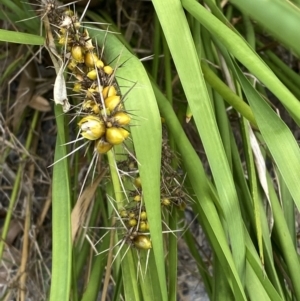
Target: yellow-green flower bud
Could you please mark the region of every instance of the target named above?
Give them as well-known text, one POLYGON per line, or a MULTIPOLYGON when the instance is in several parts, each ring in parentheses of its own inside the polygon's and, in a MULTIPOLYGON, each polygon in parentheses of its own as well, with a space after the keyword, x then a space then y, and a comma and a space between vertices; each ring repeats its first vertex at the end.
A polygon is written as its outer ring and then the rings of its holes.
POLYGON ((108 97, 114 96, 117 95, 117 92, 114 86, 106 86, 108 87, 104 87, 102 92, 104 100, 105 99, 108 97))
POLYGON ((96 63, 99 59, 96 54, 97 53, 91 52, 87 52, 85 55, 85 65, 90 68, 95 68, 96 64, 96 63))
POLYGON ((106 108, 108 109, 112 112, 120 103, 120 98, 121 100, 120 96, 115 95, 113 96, 108 97, 104 100, 106 108))
POLYGON ((87 73, 87 77, 92 80, 96 80, 97 78, 97 71, 94 69, 92 70, 87 73))
POLYGON ((133 242, 134 246, 139 249, 148 250, 152 248, 152 245, 149 237, 145 235, 136 235, 138 236, 134 237, 133 242))
POLYGON ((111 75, 113 72, 114 71, 113 68, 108 65, 103 67, 104 72, 108 75, 111 75))
POLYGON ((116 122, 118 126, 122 126, 127 125, 130 123, 131 119, 129 115, 124 112, 118 112, 113 115, 113 121, 115 124, 116 122))
POLYGON ((96 149, 98 153, 103 154, 107 153, 113 146, 113 145, 106 141, 103 138, 101 139, 100 140, 96 142, 96 149))
POLYGON ((96 140, 102 137, 105 133, 106 129, 105 125, 103 121, 97 117, 92 115, 90 115, 81 119, 79 123, 78 124, 80 128, 81 132, 81 135, 85 138, 91 140, 96 140))
POLYGON ((110 127, 112 128, 107 128, 106 133, 106 140, 110 143, 114 145, 120 144, 129 136, 129 132, 126 130, 122 128, 110 127))
POLYGON ((71 54, 74 60, 80 63, 83 63, 84 61, 84 57, 82 47, 78 45, 74 45, 76 46, 73 46, 71 50, 71 54))

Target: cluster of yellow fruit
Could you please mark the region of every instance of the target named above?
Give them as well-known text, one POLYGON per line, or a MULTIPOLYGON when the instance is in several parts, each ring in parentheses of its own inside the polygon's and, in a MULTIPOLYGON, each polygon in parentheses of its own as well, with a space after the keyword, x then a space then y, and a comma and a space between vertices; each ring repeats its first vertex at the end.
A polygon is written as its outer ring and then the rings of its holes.
POLYGON ((139 249, 147 250, 153 247, 152 246, 149 234, 149 226, 147 218, 147 214, 146 209, 142 201, 142 189, 141 182, 139 177, 136 177, 133 184, 134 190, 129 194, 130 202, 119 211, 119 217, 122 221, 122 223, 127 229, 125 236, 126 241, 131 245, 139 249))
POLYGON ((57 33, 58 37, 58 43, 61 47, 63 52, 63 59, 68 69, 76 80, 73 87, 73 91, 77 93, 83 100, 79 110, 78 115, 82 117, 78 124, 82 136, 87 139, 95 142, 95 150, 101 154, 108 152, 114 145, 121 144, 129 136, 129 132, 125 127, 129 125, 131 118, 125 110, 123 105, 123 101, 118 90, 115 78, 114 70, 111 66, 107 65, 100 59, 87 30, 81 26, 80 21, 77 16, 70 10, 64 10, 57 18, 57 11, 53 9, 53 13, 51 19, 55 20, 54 24, 58 24, 59 32, 57 33))

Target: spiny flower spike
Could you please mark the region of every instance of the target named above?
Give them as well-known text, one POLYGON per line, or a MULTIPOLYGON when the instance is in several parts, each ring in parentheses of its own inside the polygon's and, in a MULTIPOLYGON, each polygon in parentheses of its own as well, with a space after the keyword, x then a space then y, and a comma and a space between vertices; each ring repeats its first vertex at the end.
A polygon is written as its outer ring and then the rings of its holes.
MULTIPOLYGON (((121 144, 129 137, 130 133, 128 129, 131 119, 130 115, 125 111, 122 97, 115 78, 115 70, 111 66, 106 64, 99 56, 97 45, 93 43, 92 39, 89 34, 88 30, 81 25, 84 14, 79 18, 75 12, 63 6, 58 6, 55 1, 50 0, 45 3, 45 12, 49 18, 53 33, 57 38, 57 42, 61 49, 61 56, 62 64, 60 70, 65 66, 70 74, 75 80, 72 91, 77 93, 77 97, 82 99, 81 106, 77 112, 77 117, 83 117, 79 120, 78 125, 81 136, 90 141, 94 141, 94 150, 100 154, 105 154, 116 145, 121 144)), ((59 72, 58 76, 62 77, 62 72, 59 72)))

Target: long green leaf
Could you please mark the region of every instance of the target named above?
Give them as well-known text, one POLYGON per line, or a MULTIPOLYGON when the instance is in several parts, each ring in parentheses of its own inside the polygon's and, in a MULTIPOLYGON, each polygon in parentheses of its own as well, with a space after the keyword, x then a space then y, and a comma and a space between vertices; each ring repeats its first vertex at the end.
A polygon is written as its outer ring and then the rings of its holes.
MULTIPOLYGON (((58 301, 56 300, 67 301, 70 297, 72 253, 71 232, 71 220, 70 222, 71 210, 70 206, 71 202, 69 179, 69 170, 67 158, 56 163, 53 168, 52 201, 52 239, 53 243, 52 258, 52 280, 50 294, 50 301, 58 301)), ((55 162, 67 155, 65 144, 66 142, 65 132, 64 117, 61 106, 56 106, 55 108, 58 131, 54 161, 55 162)))
POLYGON ((44 44, 44 38, 41 36, 25 33, 0 29, 0 41, 5 41, 5 42, 22 44, 29 45, 38 45, 40 46, 44 44))

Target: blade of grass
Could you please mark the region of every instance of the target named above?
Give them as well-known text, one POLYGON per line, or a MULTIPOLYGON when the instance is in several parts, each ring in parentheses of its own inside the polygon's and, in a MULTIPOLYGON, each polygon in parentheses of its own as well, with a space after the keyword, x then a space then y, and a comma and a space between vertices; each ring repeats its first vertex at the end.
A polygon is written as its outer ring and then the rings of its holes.
POLYGON ((67 301, 70 297, 72 256, 71 229, 71 200, 69 178, 69 168, 67 159, 65 159, 60 161, 58 160, 66 156, 67 152, 65 143, 67 142, 64 121, 64 117, 61 106, 55 106, 55 112, 58 132, 55 151, 54 162, 58 161, 53 168, 52 193, 52 245, 52 279, 50 293, 50 301, 64 300, 67 301))
POLYGON ((235 69, 240 82, 242 84, 243 90, 247 98, 254 113, 258 126, 265 141, 281 173, 298 209, 300 208, 300 191, 298 181, 298 176, 300 173, 300 154, 298 145, 288 127, 261 97, 245 77, 237 65, 235 65, 235 69))
POLYGON ((38 45, 40 46, 44 44, 44 37, 27 33, 25 33, 13 31, 8 30, 0 29, 0 41, 5 41, 5 42, 22 44, 29 45, 38 45))
POLYGON ((269 189, 270 195, 270 199, 272 203, 273 212, 274 218, 274 232, 277 239, 280 247, 280 251, 285 261, 287 268, 289 277, 293 286, 293 294, 295 295, 295 299, 298 300, 300 297, 300 288, 298 284, 300 271, 300 265, 297 250, 294 246, 293 240, 290 235, 288 227, 286 222, 274 188, 273 185, 272 180, 269 174, 267 174, 267 178, 269 189))

